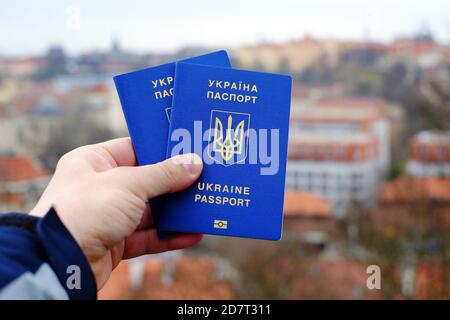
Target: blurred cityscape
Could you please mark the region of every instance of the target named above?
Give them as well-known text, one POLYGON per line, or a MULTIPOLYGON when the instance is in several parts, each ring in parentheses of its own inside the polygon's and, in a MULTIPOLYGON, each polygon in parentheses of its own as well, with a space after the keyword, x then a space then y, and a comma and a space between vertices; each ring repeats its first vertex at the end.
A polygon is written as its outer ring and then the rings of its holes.
MULTIPOLYGON (((227 299, 231 298, 290 299, 450 299, 450 45, 435 41, 432 33, 425 29, 388 43, 303 37, 286 43, 265 43, 228 49, 234 67, 291 74, 294 79, 292 98, 289 156, 286 183, 284 234, 280 243, 244 239, 209 237, 192 249, 139 258, 120 264, 98 297, 106 299, 227 299), (380 265, 383 285, 380 290, 369 290, 366 285, 368 265, 380 265)), ((48 182, 60 156, 78 146, 128 135, 120 104, 112 80, 113 75, 207 52, 217 48, 188 47, 171 54, 137 54, 122 47, 119 39, 113 39, 108 51, 93 51, 73 56, 66 54, 64 47, 52 46, 44 55, 24 57, 0 56, 0 211, 26 211, 32 208, 48 182)))

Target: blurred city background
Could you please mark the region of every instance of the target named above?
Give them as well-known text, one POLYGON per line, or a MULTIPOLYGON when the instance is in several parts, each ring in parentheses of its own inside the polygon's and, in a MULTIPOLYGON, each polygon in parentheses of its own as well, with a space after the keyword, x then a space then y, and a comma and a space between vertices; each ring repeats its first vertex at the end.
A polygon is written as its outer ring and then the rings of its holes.
POLYGON ((0 211, 26 211, 32 208, 51 177, 59 156, 78 146, 128 135, 120 104, 112 80, 113 75, 219 49, 228 50, 234 67, 291 74, 294 80, 285 203, 284 233, 281 242, 272 242, 207 236, 203 242, 192 249, 144 257, 120 264, 99 297, 106 299, 253 299, 450 299, 450 18, 450 5, 444 1, 316 1, 312 4, 301 1, 280 0, 273 3, 262 1, 237 2, 175 1, 165 4, 160 1, 129 1, 120 3, 79 1, 54 3, 46 0, 38 2, 19 1, 3 6, 0 17, 0 211), (380 265, 382 279, 380 291, 367 289, 368 265, 380 265))

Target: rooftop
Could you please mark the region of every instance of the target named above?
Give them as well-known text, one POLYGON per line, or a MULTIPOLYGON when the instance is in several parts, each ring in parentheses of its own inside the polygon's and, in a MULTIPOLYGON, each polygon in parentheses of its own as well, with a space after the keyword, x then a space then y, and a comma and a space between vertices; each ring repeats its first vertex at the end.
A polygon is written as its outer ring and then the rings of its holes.
POLYGON ((450 179, 440 178, 429 178, 421 179, 409 177, 402 177, 386 184, 383 188, 381 194, 381 202, 387 204, 410 203, 419 201, 430 200, 445 202, 450 204, 450 179))
POLYGON ((325 199, 318 195, 306 191, 302 191, 286 190, 285 194, 284 203, 284 211, 285 217, 289 218, 294 217, 303 217, 301 216, 310 217, 325 218, 330 217, 331 213, 331 208, 329 204, 325 199))
POLYGON ((300 131, 299 133, 292 136, 289 141, 291 144, 320 145, 349 145, 347 144, 356 145, 365 145, 374 143, 376 139, 372 134, 364 132, 348 133, 342 133, 336 134, 332 132, 308 131, 300 131))
POLYGON ((131 272, 130 263, 126 262, 122 262, 117 269, 113 271, 111 278, 99 294, 99 299, 233 299, 232 284, 228 280, 220 279, 216 275, 217 265, 213 259, 206 257, 188 257, 184 256, 174 261, 174 267, 169 267, 168 262, 161 259, 154 259, 144 262, 143 279, 140 288, 131 288, 129 272, 131 272))
POLYGON ((450 145, 450 131, 433 131, 429 130, 431 131, 422 131, 415 135, 413 139, 417 142, 423 144, 429 144, 446 145, 450 145))
POLYGON ((14 204, 16 205, 21 204, 24 202, 24 198, 21 194, 17 193, 14 193, 7 192, 3 193, 0 193, 0 203, 7 203, 14 204))
POLYGON ((322 299, 378 299, 382 298, 380 290, 369 290, 366 285, 367 279, 367 262, 362 262, 339 257, 334 259, 309 259, 304 263, 307 267, 303 267, 302 273, 298 273, 291 281, 291 289, 290 298, 293 299, 322 299))
POLYGON ((412 55, 418 55, 432 52, 440 48, 439 44, 432 41, 419 41, 412 39, 397 39, 397 40, 389 44, 384 47, 384 51, 389 54, 412 55))
POLYGON ((35 163, 29 158, 22 156, 8 156, 6 157, 0 157, 0 181, 14 182, 31 180, 48 175, 48 172, 37 164, 35 163))

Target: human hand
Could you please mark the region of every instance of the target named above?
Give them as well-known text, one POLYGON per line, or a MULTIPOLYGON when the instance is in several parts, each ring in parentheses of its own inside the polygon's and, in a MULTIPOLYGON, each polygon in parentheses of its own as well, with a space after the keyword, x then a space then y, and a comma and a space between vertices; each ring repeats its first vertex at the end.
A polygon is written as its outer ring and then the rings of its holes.
POLYGON ((148 200, 162 194, 179 191, 188 187, 197 179, 202 170, 201 158, 194 154, 177 156, 156 164, 137 167, 135 157, 130 138, 121 138, 97 144, 80 147, 64 155, 59 161, 54 175, 39 201, 30 214, 42 217, 53 205, 61 220, 77 242, 87 258, 95 276, 98 290, 104 285, 112 271, 122 259, 127 259, 146 254, 184 248, 194 245, 201 240, 202 235, 181 234, 166 240, 159 240, 150 213, 148 200))

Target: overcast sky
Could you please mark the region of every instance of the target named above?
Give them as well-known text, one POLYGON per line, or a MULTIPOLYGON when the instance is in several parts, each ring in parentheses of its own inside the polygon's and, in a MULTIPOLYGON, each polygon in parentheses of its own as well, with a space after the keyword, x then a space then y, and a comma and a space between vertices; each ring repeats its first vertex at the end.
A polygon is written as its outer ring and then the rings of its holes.
POLYGON ((112 38, 116 36, 125 48, 138 51, 169 51, 188 45, 217 46, 227 48, 242 44, 253 43, 261 41, 282 41, 302 36, 306 34, 321 37, 335 37, 343 39, 362 39, 369 36, 373 39, 387 41, 399 35, 405 35, 418 30, 421 25, 427 24, 440 41, 450 42, 450 1, 446 0, 363 0, 273 0, 269 1, 226 0, 90 0, 41 0, 37 1, 21 0, 8 1, 0 0, 3 4, 0 10, 0 54, 16 54, 25 55, 43 52, 50 44, 61 44, 71 53, 95 49, 104 49, 110 46, 112 38))

